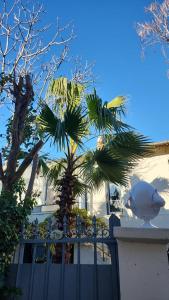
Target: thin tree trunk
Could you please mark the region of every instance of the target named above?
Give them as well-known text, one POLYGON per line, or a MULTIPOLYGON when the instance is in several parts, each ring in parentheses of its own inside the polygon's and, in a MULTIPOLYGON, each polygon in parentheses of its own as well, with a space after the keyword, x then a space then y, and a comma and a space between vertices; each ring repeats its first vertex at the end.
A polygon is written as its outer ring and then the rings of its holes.
POLYGON ((46 206, 47 204, 48 190, 49 181, 48 177, 46 180, 45 192, 44 203, 46 206))
POLYGON ((43 145, 44 144, 43 141, 40 140, 27 155, 19 167, 14 176, 13 180, 16 181, 22 176, 24 172, 31 163, 32 162, 35 155, 39 152, 43 145))
POLYGON ((25 78, 20 76, 18 83, 17 84, 14 77, 13 84, 13 88, 12 93, 14 97, 14 101, 15 105, 14 115, 12 123, 11 138, 11 149, 10 149, 8 158, 7 162, 7 166, 5 174, 5 178, 4 185, 6 190, 10 191, 12 190, 13 180, 14 175, 16 171, 18 155, 20 151, 20 147, 23 141, 24 130, 25 126, 25 120, 28 109, 28 107, 33 98, 34 94, 30 76, 26 74, 25 78))
POLYGON ((31 174, 27 190, 25 197, 25 198, 30 197, 32 196, 34 184, 35 179, 37 171, 38 164, 39 160, 38 153, 36 153, 33 159, 32 170, 31 169, 31 174))
POLYGON ((33 148, 28 154, 23 161, 19 167, 17 171, 14 172, 12 177, 12 179, 10 175, 10 182, 8 176, 6 174, 3 176, 2 183, 2 187, 3 191, 11 191, 12 187, 12 185, 20 179, 24 172, 31 163, 32 162, 34 157, 39 151, 42 147, 43 145, 43 141, 40 140, 33 148))

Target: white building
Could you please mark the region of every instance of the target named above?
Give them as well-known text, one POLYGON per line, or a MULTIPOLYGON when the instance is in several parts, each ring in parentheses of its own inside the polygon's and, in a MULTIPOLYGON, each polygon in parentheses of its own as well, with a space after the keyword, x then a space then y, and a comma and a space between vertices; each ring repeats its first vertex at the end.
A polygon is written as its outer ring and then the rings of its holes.
MULTIPOLYGON (((101 216, 107 219, 112 212, 116 213, 121 219, 121 225, 129 227, 138 226, 141 222, 129 211, 125 209, 124 204, 127 198, 130 189, 133 184, 140 180, 144 180, 152 184, 166 201, 166 205, 161 211, 158 217, 154 220, 153 224, 162 227, 169 228, 169 141, 165 142, 153 143, 154 152, 153 155, 139 160, 137 166, 131 171, 128 188, 119 187, 108 183, 103 184, 100 189, 96 190, 92 194, 87 193, 78 199, 80 208, 86 208, 91 214, 95 214, 97 216, 101 216)), ((37 205, 34 209, 31 216, 31 221, 37 217, 40 222, 57 209, 57 205, 55 204, 56 196, 54 191, 45 178, 40 175, 35 179, 35 190, 39 191, 40 195, 37 201, 37 205)), ((25 173, 25 178, 29 178, 30 170, 29 168, 25 173)))

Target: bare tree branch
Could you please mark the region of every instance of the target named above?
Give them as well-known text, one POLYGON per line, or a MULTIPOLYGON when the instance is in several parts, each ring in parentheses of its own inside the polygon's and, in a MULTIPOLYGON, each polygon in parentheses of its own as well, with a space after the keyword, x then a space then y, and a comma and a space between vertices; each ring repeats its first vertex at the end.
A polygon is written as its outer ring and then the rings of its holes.
POLYGON ((95 76, 94 78, 93 70, 95 63, 88 63, 88 61, 87 60, 84 64, 81 57, 76 57, 73 61, 74 69, 73 67, 72 74, 72 80, 76 82, 84 85, 88 87, 91 85, 93 85, 95 81, 95 76))
MULTIPOLYGON (((59 19, 57 19, 55 32, 51 37, 50 30, 51 26, 45 25, 41 26, 41 21, 45 16, 43 5, 34 5, 33 1, 24 2, 21 0, 14 0, 12 5, 6 0, 0 0, 2 4, 2 8, 0 8, 0 35, 1 39, 0 44, 0 72, 4 77, 11 75, 15 72, 16 78, 32 73, 40 73, 35 70, 46 63, 46 69, 47 67, 47 61, 49 61, 48 53, 52 51, 56 56, 55 62, 57 65, 53 72, 57 70, 62 62, 68 54, 69 44, 74 37, 73 28, 71 23, 61 27, 59 19), (43 42, 48 39, 48 42, 43 42)), ((49 72, 41 72, 41 80, 43 76, 43 82, 47 82, 49 77, 48 73, 52 73, 50 69, 49 72)), ((37 74, 36 75, 36 83, 37 81, 37 74)))
POLYGON ((32 149, 23 161, 18 168, 21 149, 24 141, 27 115, 35 97, 36 109, 38 105, 38 100, 45 92, 46 87, 53 76, 68 55, 70 41, 74 38, 72 23, 61 26, 59 18, 56 23, 54 33, 50 34, 50 28, 53 31, 50 25, 44 25, 40 22, 45 19, 45 12, 42 4, 37 4, 32 0, 25 1, 21 0, 0 0, 0 86, 1 102, 10 100, 13 111, 11 119, 10 136, 8 143, 8 150, 5 146, 4 154, 6 149, 9 151, 6 157, 6 169, 3 174, 2 159, 0 162, 0 179, 3 184, 3 190, 12 191, 12 186, 22 175, 44 143, 40 140, 32 149), (36 95, 33 94, 35 89, 36 95))
POLYGON ((151 19, 147 22, 141 23, 137 23, 137 28, 136 28, 138 35, 140 38, 142 43, 143 49, 143 51, 145 47, 150 46, 156 44, 161 44, 164 46, 166 45, 168 48, 169 40, 169 0, 164 0, 161 4, 157 2, 154 2, 149 5, 145 10, 146 13, 149 13, 151 19))

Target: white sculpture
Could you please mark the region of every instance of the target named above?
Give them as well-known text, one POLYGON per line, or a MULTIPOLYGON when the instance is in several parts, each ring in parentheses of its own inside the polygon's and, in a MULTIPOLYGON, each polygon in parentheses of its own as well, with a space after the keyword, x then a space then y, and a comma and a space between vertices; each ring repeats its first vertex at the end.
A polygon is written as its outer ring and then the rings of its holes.
POLYGON ((143 228, 144 227, 156 227, 151 224, 150 220, 154 219, 159 213, 161 206, 162 208, 165 204, 164 200, 159 194, 155 188, 150 184, 144 181, 139 181, 138 183, 134 185, 130 192, 130 196, 128 199, 126 205, 125 203, 126 208, 128 208, 132 210, 133 214, 134 214, 139 218, 144 220, 143 228))

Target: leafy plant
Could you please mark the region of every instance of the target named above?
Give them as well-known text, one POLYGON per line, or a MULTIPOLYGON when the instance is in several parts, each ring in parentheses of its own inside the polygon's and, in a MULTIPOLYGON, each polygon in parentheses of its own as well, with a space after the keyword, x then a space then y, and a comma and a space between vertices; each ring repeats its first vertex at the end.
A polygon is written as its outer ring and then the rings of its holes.
POLYGON ((24 225, 27 221, 27 216, 30 214, 34 204, 35 204, 35 198, 23 198, 22 200, 22 195, 25 190, 25 185, 22 179, 14 185, 12 192, 7 192, 2 191, 0 197, 0 208, 1 206, 0 213, 0 282, 1 296, 2 292, 7 293, 7 290, 10 294, 14 289, 5 286, 5 277, 7 274, 7 268, 11 261, 14 252, 19 240, 19 234, 22 225, 24 225))

